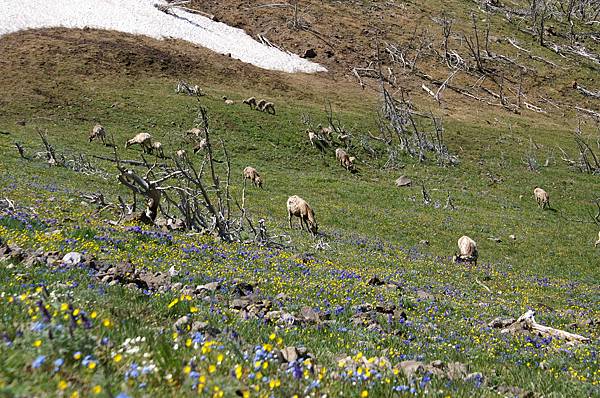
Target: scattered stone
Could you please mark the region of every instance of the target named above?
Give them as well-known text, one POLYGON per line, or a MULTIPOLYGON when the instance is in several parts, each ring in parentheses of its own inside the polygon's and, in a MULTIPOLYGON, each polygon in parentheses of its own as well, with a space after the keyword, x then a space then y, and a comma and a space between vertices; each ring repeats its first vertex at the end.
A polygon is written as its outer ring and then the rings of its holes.
POLYGON ((289 363, 295 361, 299 358, 299 354, 296 348, 297 347, 290 346, 282 349, 277 353, 280 361, 289 363))
POLYGON ((174 330, 179 331, 187 331, 187 329, 191 322, 191 320, 189 316, 186 315, 181 317, 175 322, 173 326, 174 330))
POLYGON ((515 318, 503 319, 499 317, 497 317, 488 323, 488 327, 493 328, 504 328, 514 323, 516 320, 515 318))
POLYGON ((425 370, 423 362, 412 360, 404 361, 399 363, 399 367, 406 377, 410 380, 414 378, 418 373, 422 373, 425 370))
POLYGON ((307 322, 314 323, 318 323, 321 321, 320 316, 315 310, 310 307, 305 306, 301 309, 300 314, 300 318, 305 321, 307 322))
POLYGON ((432 294, 423 290, 417 290, 416 294, 418 298, 425 300, 431 300, 435 299, 435 296, 432 294))
POLYGON ((193 333, 200 332, 208 335, 212 337, 215 337, 221 333, 221 330, 215 327, 211 326, 208 322, 204 321, 194 321, 191 326, 190 332, 193 333))
POLYGON ((451 380, 460 380, 465 379, 468 373, 468 366, 460 362, 453 362, 447 364, 447 368, 446 373, 447 377, 451 380))
POLYGON ((304 54, 300 57, 304 58, 311 59, 316 57, 317 55, 316 51, 312 48, 305 50, 304 54))
POLYGON ((379 277, 375 275, 368 280, 367 284, 371 286, 380 286, 385 284, 379 277))
POLYGON ((199 294, 203 292, 215 292, 221 288, 221 286, 219 282, 212 282, 202 285, 198 285, 195 290, 196 294, 199 294))
POLYGON ((412 184, 412 180, 409 178, 403 175, 404 176, 400 176, 395 182, 396 186, 399 187, 410 187, 412 184))
POLYGON ((82 257, 81 253, 77 252, 68 252, 62 259, 62 263, 65 265, 76 265, 82 262, 82 257))

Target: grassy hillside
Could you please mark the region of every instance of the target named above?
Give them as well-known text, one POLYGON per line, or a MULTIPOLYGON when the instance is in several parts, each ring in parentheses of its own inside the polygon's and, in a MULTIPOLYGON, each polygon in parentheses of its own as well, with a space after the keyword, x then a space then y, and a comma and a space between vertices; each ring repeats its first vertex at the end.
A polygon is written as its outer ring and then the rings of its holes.
MULTIPOLYGON (((40 250, 39 256, 6 256, 0 271, 0 303, 2 307, 0 389, 4 396, 119 396, 190 396, 393 396, 397 395, 468 396, 513 396, 531 391, 544 396, 592 396, 599 393, 600 373, 598 363, 600 304, 598 252, 592 248, 599 228, 590 221, 591 199, 598 196, 598 177, 575 172, 560 160, 559 146, 574 155, 575 118, 527 113, 516 115, 500 109, 461 103, 444 110, 419 97, 417 107, 444 116, 446 142, 462 163, 448 169, 402 157, 402 170, 383 170, 387 155, 369 158, 356 139, 350 153, 357 156, 359 173, 352 175, 337 164, 332 150, 322 153, 309 145, 301 116, 326 124, 325 106, 329 100, 337 118, 358 137, 368 131, 376 132, 377 95, 337 76, 290 76, 262 71, 181 43, 159 42, 94 31, 72 32, 59 29, 18 34, 0 39, 3 73, 0 78, 0 138, 0 193, 18 207, 0 212, 0 240, 27 250, 40 250), (265 176, 265 189, 247 189, 247 202, 252 219, 265 218, 269 233, 291 237, 287 249, 268 249, 240 243, 224 244, 209 236, 112 223, 119 216, 111 209, 98 212, 79 195, 101 192, 113 203, 119 194, 131 201, 128 190, 116 183, 116 165, 93 156, 112 156, 112 149, 86 140, 90 128, 100 121, 116 139, 122 158, 139 159, 139 148, 122 149, 125 140, 145 130, 163 143, 168 153, 185 146, 181 134, 194 125, 197 99, 173 93, 180 77, 200 85, 208 93, 199 102, 208 109, 213 139, 222 138, 231 156, 234 197, 241 195, 241 169, 251 164, 265 176), (502 334, 487 324, 495 318, 516 318, 529 309, 537 311, 537 322, 587 336, 592 341, 577 345, 535 336, 502 334), (309 234, 287 228, 286 198, 294 193, 306 198, 315 210, 325 248, 319 251, 309 234), (101 172, 92 175, 52 166, 33 156, 42 149, 37 130, 47 131, 51 144, 65 155, 82 154, 101 172), (478 266, 451 263, 457 239, 466 233, 478 242, 480 256, 478 266), (269 98, 277 104, 277 116, 253 111, 238 102, 250 95, 269 98), (139 272, 163 272, 161 289, 139 284, 134 268, 139 272), (541 211, 531 195, 536 184, 550 192, 552 210, 541 211), (73 250, 95 258, 70 267, 52 261, 73 250), (307 348, 297 361, 281 360, 276 352, 290 346, 307 348), (429 366, 412 374, 406 360, 443 361, 445 365, 429 366), (411 188, 396 188, 393 181, 402 173, 416 181, 411 188), (532 155, 542 165, 537 172, 529 171, 523 160, 532 155), (422 204, 421 184, 430 192, 432 204, 422 204), (20 159, 13 142, 22 143, 29 159, 20 159), (253 285, 254 297, 239 300, 249 288, 240 281, 253 285), (195 286, 217 281, 220 286, 195 290, 195 286), (225 95, 239 103, 227 107, 220 98, 225 95), (443 208, 449 193, 457 209, 443 208), (190 325, 174 324, 187 314, 190 325)), ((593 140, 597 126, 584 120, 582 127, 585 137, 593 140)))

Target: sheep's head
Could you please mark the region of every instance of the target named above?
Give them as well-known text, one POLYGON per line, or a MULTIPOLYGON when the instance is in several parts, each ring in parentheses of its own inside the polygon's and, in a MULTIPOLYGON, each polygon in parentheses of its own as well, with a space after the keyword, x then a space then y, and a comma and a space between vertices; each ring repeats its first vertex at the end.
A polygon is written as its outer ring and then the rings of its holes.
POLYGON ((262 177, 258 176, 256 176, 255 181, 256 185, 261 188, 262 188, 263 184, 263 180, 262 177))
POLYGON ((309 222, 308 224, 310 232, 314 235, 316 235, 318 231, 318 224, 315 220, 315 222, 309 222))

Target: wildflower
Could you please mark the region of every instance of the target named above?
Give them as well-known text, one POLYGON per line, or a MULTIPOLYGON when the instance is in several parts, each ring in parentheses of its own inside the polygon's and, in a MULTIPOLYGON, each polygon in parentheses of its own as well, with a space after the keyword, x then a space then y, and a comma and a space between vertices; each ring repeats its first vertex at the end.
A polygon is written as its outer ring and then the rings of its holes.
POLYGON ((98 314, 97 313, 96 311, 92 311, 90 315, 91 318, 94 319, 96 318, 98 314))
POLYGON ((40 367, 45 361, 46 357, 43 355, 39 355, 32 363, 32 368, 36 369, 40 367))
POLYGON ((34 341, 33 346, 37 348, 39 348, 42 344, 42 340, 41 340, 37 339, 39 340, 34 341))
POLYGON ((211 364, 208 369, 209 373, 214 373, 216 370, 216 366, 211 364))
POLYGON ((240 380, 242 376, 242 366, 240 365, 236 365, 235 370, 234 369, 236 379, 240 380))
POLYGON ((367 390, 363 390, 361 393, 361 398, 365 398, 368 397, 369 394, 367 390))
POLYGON ((60 307, 61 312, 62 311, 65 311, 69 309, 69 305, 66 303, 62 303, 60 307))
POLYGON ((102 391, 102 387, 99 385, 97 385, 92 388, 92 393, 96 395, 100 394, 102 391))
POLYGON ((74 391, 70 396, 70 398, 79 398, 79 393, 78 391, 74 391))
POLYGON ((168 304, 168 307, 169 309, 176 305, 179 301, 179 300, 180 299, 176 298, 168 304))
POLYGON ((112 326, 112 322, 108 318, 103 320, 103 326, 108 328, 112 326))
POLYGON ((81 359, 82 355, 82 353, 78 351, 79 352, 74 353, 73 357, 76 361, 77 360, 81 359))
POLYGON ((64 390, 68 387, 68 383, 64 380, 60 380, 57 386, 59 390, 64 390))
POLYGON ((116 398, 131 398, 128 395, 122 392, 115 397, 116 398))
POLYGON ((188 365, 187 364, 184 368, 184 372, 185 374, 189 374, 191 371, 191 367, 188 365))
POLYGON ((274 333, 273 333, 269 336, 269 340, 274 340, 276 338, 276 334, 274 333))
POLYGON ((60 368, 64 363, 64 359, 60 358, 59 358, 55 360, 53 364, 54 364, 54 372, 58 372, 58 371, 60 368))
POLYGON ((123 358, 121 354, 116 354, 113 359, 116 363, 120 362, 122 359, 123 358))

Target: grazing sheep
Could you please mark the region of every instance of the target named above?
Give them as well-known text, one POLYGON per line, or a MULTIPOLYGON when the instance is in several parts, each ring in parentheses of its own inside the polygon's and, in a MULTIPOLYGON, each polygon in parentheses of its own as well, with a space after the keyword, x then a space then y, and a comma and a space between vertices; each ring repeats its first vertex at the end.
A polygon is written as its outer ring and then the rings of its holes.
POLYGON ((197 128, 193 128, 185 132, 189 135, 192 135, 196 137, 200 137, 201 136, 203 131, 201 129, 197 128))
POLYGON ((139 133, 134 137, 126 142, 125 147, 126 148, 127 148, 132 145, 138 145, 138 144, 142 147, 143 151, 148 153, 152 151, 152 136, 148 133, 139 133))
POLYGON ((154 141, 152 144, 152 151, 156 151, 157 156, 162 157, 160 158, 164 157, 163 147, 161 142, 157 141, 154 141))
POLYGON ((261 110, 262 111, 275 115, 276 113, 274 104, 271 102, 266 102, 263 106, 261 110))
POLYGON ((262 99, 257 102, 256 107, 257 110, 262 111, 264 106, 267 102, 266 100, 262 99))
POLYGON ((303 230, 305 224, 307 229, 313 236, 316 236, 318 228, 318 224, 316 223, 313 210, 305 200, 296 195, 294 195, 289 197, 287 201, 287 205, 289 224, 290 228, 292 228, 292 216, 300 218, 300 226, 303 230))
POLYGON ((180 149, 176 151, 176 156, 181 159, 185 159, 187 155, 187 153, 185 149, 180 149))
POLYGON ((335 152, 336 156, 336 158, 340 163, 346 170, 351 171, 355 168, 352 162, 352 158, 346 153, 346 151, 341 148, 337 148, 335 152))
POLYGON ((262 188, 262 184, 263 184, 262 178, 259 174, 255 168, 249 166, 244 168, 243 172, 243 176, 245 180, 247 179, 251 180, 254 186, 257 187, 262 188))
POLYGON ((208 145, 206 138, 203 138, 193 149, 193 153, 195 154, 205 149, 208 145))
POLYGON ((599 244, 600 246, 600 231, 598 234, 598 240, 596 241, 594 246, 597 247, 599 244))
POLYGON ((91 142, 96 139, 101 139, 103 144, 106 144, 105 140, 106 138, 106 132, 103 126, 99 124, 96 124, 89 135, 89 142, 91 142))
POLYGON ((343 144, 347 147, 349 146, 351 139, 351 135, 346 133, 342 133, 338 135, 338 138, 342 144, 343 144))
POLYGON ((454 259, 455 262, 464 262, 473 263, 477 266, 478 252, 476 242, 467 236, 462 236, 458 241, 459 253, 455 254, 454 259))
POLYGON ((257 106, 257 102, 255 97, 251 97, 249 98, 244 100, 243 103, 249 105, 249 106, 251 109, 255 109, 257 106))
POLYGON ((312 131, 308 130, 306 130, 310 142, 313 147, 315 146, 318 139, 317 135, 312 131))
POLYGON ((324 128, 320 123, 317 127, 321 135, 327 139, 329 141, 331 141, 332 134, 334 130, 332 126, 331 126, 324 128))
POLYGON ((543 189, 536 186, 534 190, 534 195, 537 203, 539 207, 543 209, 547 207, 550 208, 549 199, 549 194, 544 190, 543 189))

